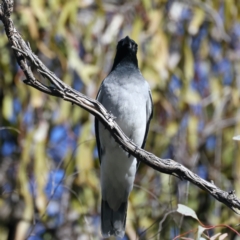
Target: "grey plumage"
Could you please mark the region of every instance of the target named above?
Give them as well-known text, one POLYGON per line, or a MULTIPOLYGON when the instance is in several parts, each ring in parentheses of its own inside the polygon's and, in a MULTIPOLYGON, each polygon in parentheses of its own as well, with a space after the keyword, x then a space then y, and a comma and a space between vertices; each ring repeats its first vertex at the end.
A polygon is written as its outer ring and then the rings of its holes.
MULTIPOLYGON (((135 142, 140 147, 144 147, 153 110, 151 94, 149 86, 143 77, 138 67, 137 59, 136 55, 137 51, 137 44, 128 37, 127 37, 118 42, 117 51, 112 69, 108 76, 103 81, 98 93, 97 98, 110 113, 116 117, 115 120, 127 136, 135 142)), ((129 195, 133 187, 138 161, 122 149, 111 136, 111 135, 97 119, 95 119, 95 128, 99 158, 101 165, 101 190, 102 194, 101 217, 101 227, 103 238, 112 235, 123 237, 125 233, 125 229, 127 210, 127 204, 129 195)))

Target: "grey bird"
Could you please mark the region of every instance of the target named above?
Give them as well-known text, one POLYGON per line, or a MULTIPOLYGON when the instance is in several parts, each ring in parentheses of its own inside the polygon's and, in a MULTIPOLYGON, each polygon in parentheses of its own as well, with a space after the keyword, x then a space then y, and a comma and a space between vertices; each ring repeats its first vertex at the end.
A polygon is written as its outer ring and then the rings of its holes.
MULTIPOLYGON (((117 123, 126 135, 136 143, 139 147, 143 148, 145 144, 153 109, 150 87, 142 75, 138 67, 137 54, 137 44, 127 36, 118 42, 116 54, 112 68, 108 76, 103 81, 101 85, 96 99, 114 116, 117 123)), ((107 237, 114 235, 122 238, 125 233, 128 199, 130 193, 133 187, 135 176, 139 163, 137 159, 129 154, 121 148, 111 135, 109 131, 95 118, 95 128, 98 152, 100 163, 102 200, 101 205, 101 229, 103 237, 107 237)))

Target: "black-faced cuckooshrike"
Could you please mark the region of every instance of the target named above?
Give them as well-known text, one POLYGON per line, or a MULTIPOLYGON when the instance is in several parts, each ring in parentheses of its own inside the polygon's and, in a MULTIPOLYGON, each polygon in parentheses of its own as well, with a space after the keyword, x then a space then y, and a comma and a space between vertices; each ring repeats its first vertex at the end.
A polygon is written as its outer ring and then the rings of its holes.
MULTIPOLYGON (((115 120, 127 136, 135 142, 139 147, 143 148, 145 144, 153 109, 150 87, 142 75, 138 67, 137 55, 137 44, 127 36, 118 42, 116 55, 114 61, 113 66, 109 74, 102 83, 97 96, 97 100, 116 118, 115 120)), ((125 229, 127 210, 128 197, 132 189, 138 164, 138 160, 122 149, 115 141, 107 129, 95 118, 95 127, 97 144, 101 168, 101 190, 102 194, 101 215, 101 229, 103 237, 108 237, 112 235, 123 237, 125 233, 125 229)))

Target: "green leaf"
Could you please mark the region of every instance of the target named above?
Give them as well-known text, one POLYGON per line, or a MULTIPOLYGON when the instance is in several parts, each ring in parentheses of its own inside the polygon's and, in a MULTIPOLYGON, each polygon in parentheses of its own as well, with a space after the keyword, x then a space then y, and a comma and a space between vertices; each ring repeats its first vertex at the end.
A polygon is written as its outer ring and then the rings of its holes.
POLYGON ((10 95, 6 94, 6 95, 3 100, 3 109, 2 111, 4 118, 9 120, 12 117, 13 113, 13 106, 12 99, 10 95))
POLYGON ((178 204, 178 207, 176 211, 181 214, 185 216, 189 216, 199 221, 199 220, 194 210, 186 206, 187 205, 178 204))
POLYGON ((206 239, 201 237, 202 233, 207 229, 199 225, 198 228, 196 239, 197 240, 201 240, 206 239))
POLYGON ((195 8, 197 9, 194 9, 194 17, 193 17, 188 29, 189 33, 193 35, 197 34, 202 23, 203 23, 205 16, 205 14, 203 10, 199 8, 195 8))
POLYGON ((196 91, 190 88, 189 89, 188 88, 186 92, 185 90, 185 93, 183 97, 184 98, 186 103, 192 104, 196 104, 200 102, 201 99, 199 93, 196 91))
POLYGON ((194 75, 194 61, 192 52, 189 45, 188 41, 186 39, 184 47, 184 74, 187 81, 187 82, 191 81, 194 75))

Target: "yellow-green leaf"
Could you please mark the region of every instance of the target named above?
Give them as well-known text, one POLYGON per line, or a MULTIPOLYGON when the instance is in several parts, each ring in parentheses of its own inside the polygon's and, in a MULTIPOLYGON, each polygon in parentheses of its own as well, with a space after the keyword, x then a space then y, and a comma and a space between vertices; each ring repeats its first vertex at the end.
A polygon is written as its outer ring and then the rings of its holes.
POLYGON ((3 100, 3 107, 2 112, 3 110, 3 116, 4 118, 9 120, 13 115, 13 102, 11 96, 8 94, 6 94, 3 100))
POLYGON ((189 44, 186 39, 184 47, 184 72, 185 78, 187 81, 187 82, 191 81, 194 75, 194 61, 192 51, 189 44))

